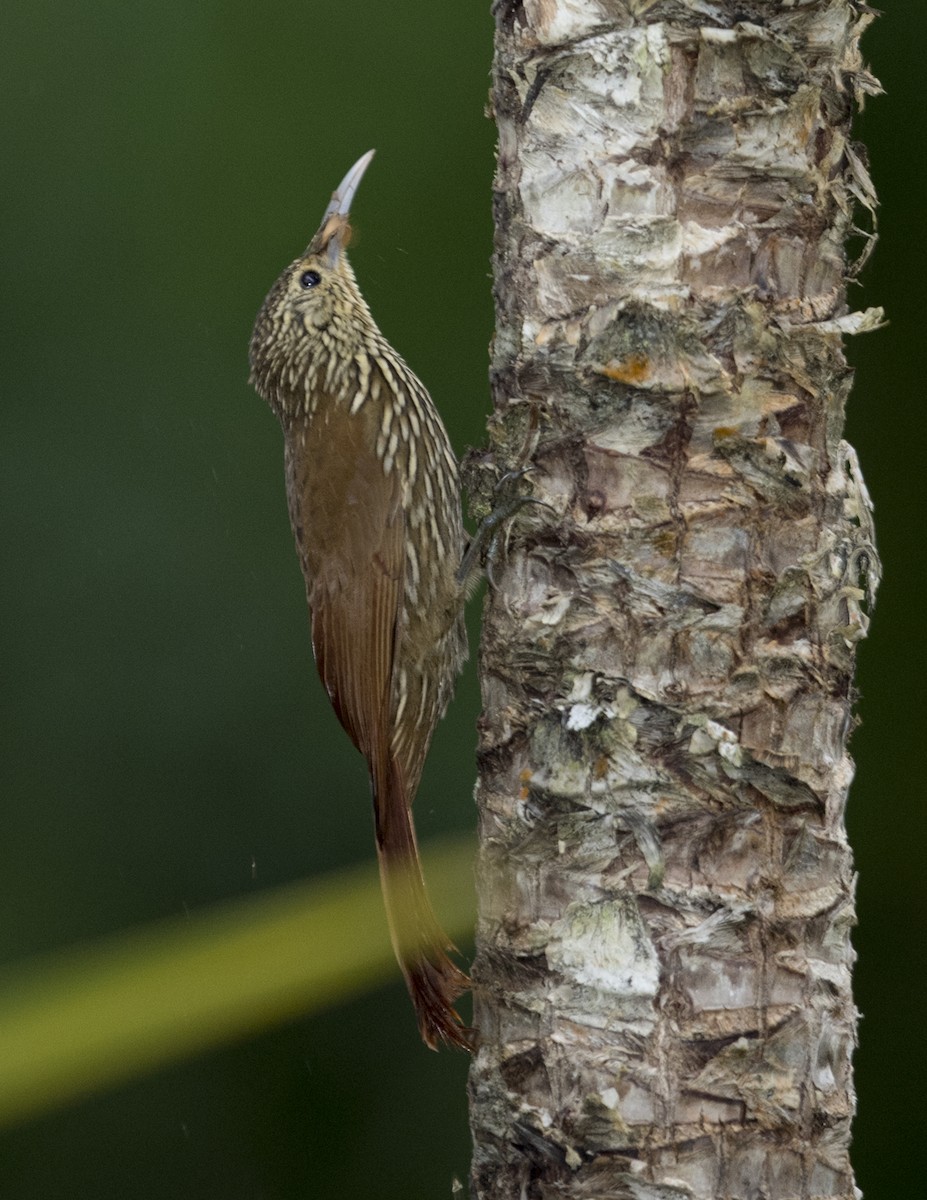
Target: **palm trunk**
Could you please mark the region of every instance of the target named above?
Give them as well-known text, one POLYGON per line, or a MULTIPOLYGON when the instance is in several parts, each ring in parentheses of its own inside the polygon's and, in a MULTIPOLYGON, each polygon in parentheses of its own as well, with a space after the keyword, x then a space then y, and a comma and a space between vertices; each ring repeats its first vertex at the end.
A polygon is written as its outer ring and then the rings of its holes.
POLYGON ((482 1040, 472 1068, 473 1194, 481 1200, 577 1196, 672 1200, 855 1196, 848 1155, 856 1015, 851 995, 853 868, 842 819, 850 780, 854 645, 865 633, 877 566, 866 490, 841 429, 850 379, 840 335, 877 325, 880 313, 846 314, 845 287, 853 203, 876 204, 860 151, 848 139, 853 102, 878 86, 861 66, 857 42, 870 10, 851 1, 514 0, 498 3, 493 105, 499 128, 493 450, 500 467, 530 466, 532 494, 550 506, 522 509, 489 597, 484 625, 476 1023, 482 1040))

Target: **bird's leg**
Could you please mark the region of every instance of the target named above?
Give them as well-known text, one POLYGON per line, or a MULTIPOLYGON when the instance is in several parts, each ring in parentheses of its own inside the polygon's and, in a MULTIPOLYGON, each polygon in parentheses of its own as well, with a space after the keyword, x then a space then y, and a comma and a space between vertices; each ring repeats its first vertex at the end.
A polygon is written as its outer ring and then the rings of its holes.
POLYGON ((495 586, 494 565, 505 552, 511 530, 511 520, 522 507, 531 504, 539 505, 554 511, 549 504, 536 498, 519 494, 511 495, 511 488, 534 468, 530 466, 506 472, 493 487, 494 508, 481 521, 464 554, 457 572, 457 580, 466 594, 476 582, 480 573, 484 568, 490 585, 495 586))

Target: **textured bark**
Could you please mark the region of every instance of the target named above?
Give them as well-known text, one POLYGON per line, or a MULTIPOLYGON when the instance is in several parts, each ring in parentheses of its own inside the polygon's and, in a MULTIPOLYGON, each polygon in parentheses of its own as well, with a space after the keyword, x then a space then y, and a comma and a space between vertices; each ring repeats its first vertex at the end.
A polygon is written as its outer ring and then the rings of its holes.
POLYGON ((851 111, 863 93, 879 90, 860 62, 857 42, 870 10, 846 0, 526 0, 498 4, 493 104, 499 127, 493 449, 499 467, 531 466, 532 493, 551 507, 522 509, 487 603, 482 651, 485 714, 481 734, 479 911, 475 1017, 482 1041, 472 1067, 473 1194, 481 1200, 578 1196, 669 1200, 855 1196, 848 1156, 856 1014, 851 997, 853 869, 843 821, 851 764, 854 645, 864 635, 877 569, 868 498, 842 428, 849 381, 841 334, 876 326, 881 313, 848 314, 844 297, 853 213, 876 205, 860 148, 849 141, 851 111))

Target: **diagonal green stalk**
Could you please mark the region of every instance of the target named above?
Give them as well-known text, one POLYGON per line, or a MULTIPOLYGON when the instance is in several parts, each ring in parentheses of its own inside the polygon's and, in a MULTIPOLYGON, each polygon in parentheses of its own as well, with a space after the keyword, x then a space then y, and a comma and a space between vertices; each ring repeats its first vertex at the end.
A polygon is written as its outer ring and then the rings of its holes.
MULTIPOLYGON (((389 979, 396 972, 375 869, 362 868, 233 902, 183 920, 166 921, 91 945, 74 948, 6 972, 0 979, 0 1124, 9 1124, 139 1073, 344 1000, 389 979)), ((425 855, 436 905, 452 936, 467 936, 473 917, 472 843, 460 838, 439 843, 425 855)))

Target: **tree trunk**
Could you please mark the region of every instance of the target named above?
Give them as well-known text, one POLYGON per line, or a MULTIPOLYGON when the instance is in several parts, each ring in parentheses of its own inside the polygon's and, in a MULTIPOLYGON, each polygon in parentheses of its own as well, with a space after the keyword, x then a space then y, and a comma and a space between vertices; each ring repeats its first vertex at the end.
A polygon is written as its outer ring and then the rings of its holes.
POLYGON ((853 868, 843 823, 851 763, 854 645, 864 634, 877 570, 868 498, 852 450, 841 438, 849 379, 840 334, 875 327, 881 313, 847 314, 844 295, 853 204, 876 205, 860 148, 848 141, 853 102, 879 87, 861 66, 857 41, 871 10, 848 0, 499 0, 493 96, 499 129, 492 446, 498 469, 532 466, 528 485, 544 506, 520 510, 488 598, 483 634, 478 953, 474 971, 479 1050, 472 1065, 473 1194, 481 1200, 622 1197, 644 1200, 854 1197, 848 1154, 856 1016, 851 995, 853 868))

